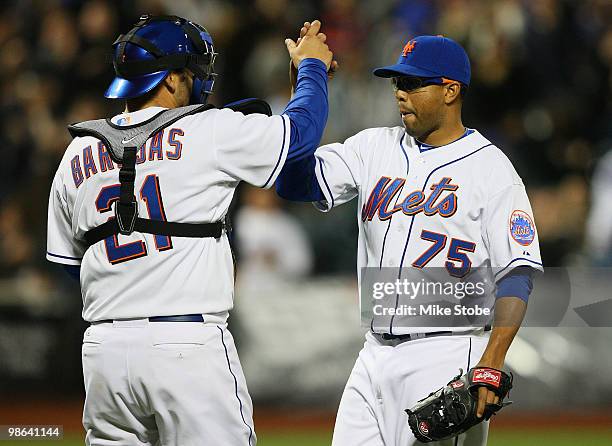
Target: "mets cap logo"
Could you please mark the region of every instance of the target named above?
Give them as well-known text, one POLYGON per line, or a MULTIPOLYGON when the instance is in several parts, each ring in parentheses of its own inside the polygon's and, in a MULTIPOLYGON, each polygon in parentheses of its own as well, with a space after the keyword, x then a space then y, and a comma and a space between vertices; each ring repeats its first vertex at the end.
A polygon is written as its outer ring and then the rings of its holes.
POLYGON ((532 243, 535 237, 535 226, 529 214, 521 210, 514 210, 510 218, 510 232, 513 239, 522 246, 527 246, 532 243))
POLYGON ((414 50, 415 47, 417 42, 415 40, 411 40, 407 42, 403 49, 402 54, 405 57, 414 50))

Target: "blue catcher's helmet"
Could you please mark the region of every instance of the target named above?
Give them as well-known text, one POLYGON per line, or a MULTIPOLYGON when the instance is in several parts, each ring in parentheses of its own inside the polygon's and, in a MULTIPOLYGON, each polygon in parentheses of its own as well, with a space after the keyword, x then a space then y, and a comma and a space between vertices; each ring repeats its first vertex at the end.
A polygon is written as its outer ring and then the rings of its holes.
POLYGON ((143 15, 133 28, 126 35, 120 35, 113 44, 114 50, 113 63, 116 75, 105 93, 105 97, 127 99, 138 97, 152 90, 163 81, 171 70, 190 69, 194 76, 191 104, 206 103, 208 95, 212 93, 214 82, 214 61, 216 56, 211 35, 201 26, 185 19, 175 16, 153 16, 143 15))

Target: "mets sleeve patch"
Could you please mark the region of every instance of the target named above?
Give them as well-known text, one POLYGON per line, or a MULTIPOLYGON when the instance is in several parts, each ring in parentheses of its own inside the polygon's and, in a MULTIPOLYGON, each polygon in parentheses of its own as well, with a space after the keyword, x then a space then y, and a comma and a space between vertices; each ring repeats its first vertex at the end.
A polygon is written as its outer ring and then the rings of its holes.
POLYGON ((533 220, 528 213, 521 210, 514 210, 511 215, 509 224, 510 228, 510 233, 513 239, 519 244, 523 246, 528 246, 535 240, 535 226, 533 220))

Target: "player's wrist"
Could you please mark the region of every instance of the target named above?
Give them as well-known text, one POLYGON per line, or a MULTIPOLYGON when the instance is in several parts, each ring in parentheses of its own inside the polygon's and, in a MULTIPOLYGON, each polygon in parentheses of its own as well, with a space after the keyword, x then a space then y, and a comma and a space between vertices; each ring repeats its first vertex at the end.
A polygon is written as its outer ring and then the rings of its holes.
POLYGON ((495 353, 488 354, 485 352, 476 366, 477 367, 485 367, 492 368, 500 370, 504 368, 503 367, 505 362, 505 354, 495 353))
POLYGON ((322 60, 316 57, 310 56, 311 57, 306 57, 299 61, 298 66, 298 72, 303 69, 307 67, 318 67, 324 70, 325 73, 327 73, 327 64, 322 60))

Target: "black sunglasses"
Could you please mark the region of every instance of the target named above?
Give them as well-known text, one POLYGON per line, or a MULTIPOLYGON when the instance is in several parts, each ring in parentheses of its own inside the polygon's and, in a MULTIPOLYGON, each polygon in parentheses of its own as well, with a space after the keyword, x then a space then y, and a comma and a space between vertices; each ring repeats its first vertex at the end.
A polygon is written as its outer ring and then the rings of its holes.
POLYGON ((393 85, 396 90, 400 90, 408 92, 422 88, 426 86, 433 85, 443 85, 456 82, 442 77, 434 77, 430 78, 410 76, 401 76, 399 77, 393 77, 392 80, 393 85))

